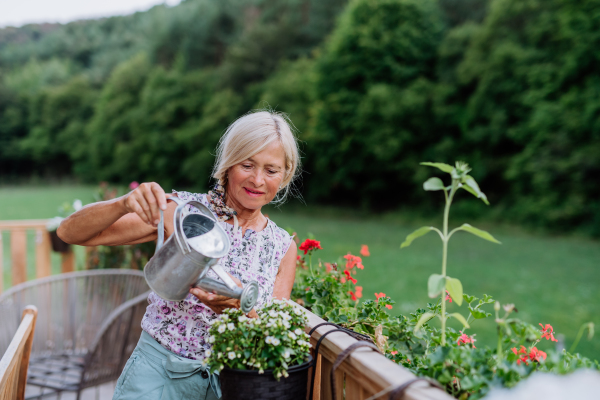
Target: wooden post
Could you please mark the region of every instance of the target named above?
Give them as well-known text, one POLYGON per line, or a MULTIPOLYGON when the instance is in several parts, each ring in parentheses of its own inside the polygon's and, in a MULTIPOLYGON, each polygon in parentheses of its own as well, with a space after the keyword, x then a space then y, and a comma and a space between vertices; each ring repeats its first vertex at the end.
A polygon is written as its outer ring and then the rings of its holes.
POLYGON ((12 270, 12 286, 25 282, 27 279, 27 268, 26 255, 27 251, 26 234, 26 230, 22 229, 11 231, 11 248, 12 270))
POLYGON ((50 275, 51 273, 50 243, 49 235, 47 231, 43 229, 36 229, 36 241, 35 239, 36 246, 35 250, 36 252, 36 278, 42 278, 50 275))
POLYGON ((3 289, 3 246, 2 233, 0 230, 0 294, 2 293, 3 289))
POLYGON ((354 378, 347 376, 346 379, 346 400, 364 400, 365 398, 364 391, 359 382, 357 382, 354 378))
POLYGON ((73 272, 74 270, 75 259, 73 250, 70 248, 68 252, 62 253, 61 254, 62 259, 61 268, 61 272, 64 273, 69 272, 73 272))

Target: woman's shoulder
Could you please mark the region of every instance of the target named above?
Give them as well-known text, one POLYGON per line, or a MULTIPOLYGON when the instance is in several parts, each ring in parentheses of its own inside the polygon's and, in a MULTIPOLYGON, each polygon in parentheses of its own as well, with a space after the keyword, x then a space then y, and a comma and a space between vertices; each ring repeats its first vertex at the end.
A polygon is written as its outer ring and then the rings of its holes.
POLYGON ((271 229, 270 230, 273 234, 275 236, 274 239, 280 241, 286 248, 290 244, 293 239, 293 235, 288 232, 287 230, 280 227, 272 220, 268 217, 268 225, 271 229))
POLYGON ((203 205, 207 205, 208 201, 205 193, 194 193, 186 191, 180 191, 173 189, 171 193, 177 195, 178 198, 185 201, 192 200, 197 201, 203 204, 203 205))

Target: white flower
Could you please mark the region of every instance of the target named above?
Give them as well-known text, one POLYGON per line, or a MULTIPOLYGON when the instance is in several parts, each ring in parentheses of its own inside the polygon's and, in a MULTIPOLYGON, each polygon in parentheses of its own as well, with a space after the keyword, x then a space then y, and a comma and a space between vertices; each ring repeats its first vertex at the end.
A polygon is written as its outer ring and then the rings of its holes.
POLYGON ((266 343, 268 344, 272 344, 273 342, 273 340, 274 338, 270 336, 268 336, 265 340, 266 343))
POLYGON ((228 321, 229 318, 227 314, 222 314, 221 319, 224 321, 228 321))
POLYGON ((74 203, 73 201, 73 207, 75 211, 79 211, 83 206, 82 201, 78 199, 75 199, 74 203))
POLYGON ((218 328, 218 332, 221 333, 225 332, 226 328, 227 327, 223 324, 224 325, 220 325, 218 328))
POLYGON ((296 340, 297 339, 297 335, 293 332, 289 332, 288 335, 292 340, 296 340))
POLYGON ((290 354, 291 355, 289 350, 285 350, 283 354, 284 359, 286 359, 290 358, 290 354))
POLYGON ((243 315, 239 317, 238 320, 240 322, 245 322, 248 318, 244 315, 243 315))
POLYGON ((233 359, 237 357, 236 356, 235 352, 232 351, 228 353, 228 357, 229 359, 233 359))
POLYGON ((302 315, 302 312, 299 308, 295 308, 294 311, 295 314, 298 315, 302 315))
POLYGON ((290 323, 287 321, 283 321, 283 324, 286 329, 289 329, 290 327, 290 323))
POLYGON ((273 310, 269 310, 269 315, 274 318, 277 317, 277 312, 273 310))
POLYGON ((262 322, 260 318, 257 318, 253 320, 254 324, 257 325, 261 323, 262 322))
POLYGON ((293 332, 297 335, 300 335, 304 332, 299 328, 298 328, 293 332))
POLYGON ((291 320, 291 316, 286 312, 287 313, 280 312, 281 317, 286 321, 287 321, 291 320))
POLYGON ((220 352, 217 354, 217 357, 218 359, 222 358, 223 354, 224 353, 220 352))
POLYGON ((212 344, 213 343, 214 343, 216 339, 215 336, 211 336, 213 335, 209 336, 208 341, 208 342, 212 344))
POLYGON ((206 358, 210 357, 212 353, 211 350, 207 349, 206 351, 205 349, 205 356, 206 358))
POLYGON ((278 346, 280 344, 280 340, 277 338, 272 338, 272 343, 274 346, 278 346))
POLYGON ((281 372, 278 372, 276 376, 278 379, 282 376, 281 372))
POLYGON ((231 331, 235 329, 235 325, 232 323, 228 323, 227 326, 227 328, 231 331))

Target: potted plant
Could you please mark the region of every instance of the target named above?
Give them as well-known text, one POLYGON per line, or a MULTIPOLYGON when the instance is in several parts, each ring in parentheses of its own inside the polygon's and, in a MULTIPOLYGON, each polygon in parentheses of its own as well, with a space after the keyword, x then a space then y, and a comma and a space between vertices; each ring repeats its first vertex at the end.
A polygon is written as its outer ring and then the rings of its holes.
POLYGON ((57 230, 61 223, 63 219, 82 208, 82 204, 81 200, 77 199, 71 204, 69 202, 65 203, 58 208, 59 215, 49 220, 46 226, 49 233, 53 251, 58 252, 65 253, 69 251, 70 245, 66 243, 59 238, 57 234, 57 230))
POLYGON ((303 331, 308 321, 301 310, 284 301, 275 300, 258 312, 258 318, 249 318, 240 310, 227 308, 211 327, 209 341, 212 345, 212 350, 207 350, 205 361, 213 373, 219 371, 223 400, 263 399, 306 399, 308 376, 308 369, 310 365, 310 349, 309 336, 303 331))

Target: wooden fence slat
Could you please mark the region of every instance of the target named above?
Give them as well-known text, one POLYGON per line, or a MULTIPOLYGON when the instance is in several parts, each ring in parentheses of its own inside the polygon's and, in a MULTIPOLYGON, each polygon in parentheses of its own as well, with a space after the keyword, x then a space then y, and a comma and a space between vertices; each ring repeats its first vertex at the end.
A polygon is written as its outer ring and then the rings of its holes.
POLYGON ((321 400, 332 400, 331 386, 331 382, 330 378, 331 372, 333 365, 333 363, 327 359, 323 357, 321 367, 321 400))
POLYGON ((2 293, 3 289, 3 284, 4 286, 3 279, 4 274, 3 267, 3 242, 2 233, 0 230, 0 294, 2 293))
POLYGON ((50 239, 49 235, 45 229, 41 229, 37 228, 36 231, 35 249, 36 255, 36 278, 42 278, 48 276, 50 276, 51 272, 50 243, 50 239))
MULTIPOLYGON (((311 385, 314 389, 313 394, 313 398, 308 400, 321 400, 321 382, 322 376, 321 372, 322 362, 322 355, 315 355, 313 350, 313 357, 316 357, 316 363, 315 367, 316 371, 314 377, 314 383, 309 381, 308 384, 309 384, 307 398, 310 394, 311 385)), ((312 377, 312 366, 309 370, 309 377, 312 377)), ((315 345, 311 339, 312 348, 314 349, 315 345)))
POLYGON ((27 262, 26 251, 27 247, 26 234, 26 230, 11 230, 11 249, 12 271, 12 285, 14 285, 25 282, 27 279, 27 262))
POLYGON ((75 259, 74 258, 74 253, 72 249, 69 249, 69 251, 64 253, 61 253, 62 260, 61 267, 61 271, 62 273, 73 272, 74 270, 75 259))
POLYGON ((346 395, 345 400, 364 400, 366 397, 363 389, 359 382, 352 377, 346 374, 346 395))
MULTIPOLYGON (((343 371, 339 370, 339 367, 335 372, 336 394, 336 399, 333 400, 343 400, 344 398, 344 383, 345 375, 343 371)), ((329 380, 332 377, 328 377, 329 380)))

